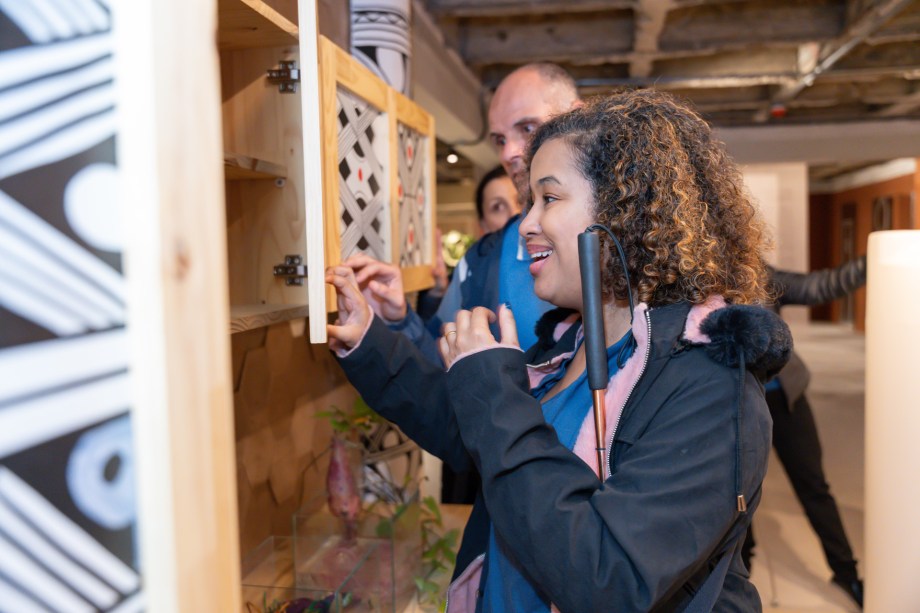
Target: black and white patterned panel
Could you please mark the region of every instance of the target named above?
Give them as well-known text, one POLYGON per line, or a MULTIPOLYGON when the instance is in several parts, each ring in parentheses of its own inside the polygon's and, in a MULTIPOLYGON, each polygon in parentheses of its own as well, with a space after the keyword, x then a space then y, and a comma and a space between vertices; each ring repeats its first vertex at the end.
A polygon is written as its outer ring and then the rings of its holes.
POLYGON ((144 607, 137 561, 135 486, 133 466, 124 289, 121 260, 123 238, 119 222, 122 206, 116 199, 114 67, 109 0, 0 1, 0 611, 141 611, 144 607))
POLYGON ((388 159, 388 132, 386 115, 360 98, 340 88, 337 93, 338 139, 338 160, 340 195, 340 214, 341 256, 343 260, 356 253, 364 253, 382 261, 390 261, 390 217, 388 185, 389 181, 384 161, 388 159))
POLYGON ((405 95, 410 96, 411 33, 410 28, 411 0, 351 0, 351 53, 366 67, 392 87, 405 95))
POLYGON ((401 123, 398 123, 398 171, 399 183, 398 190, 400 253, 400 267, 416 266, 428 263, 426 255, 428 242, 427 229, 428 202, 427 175, 427 137, 401 123))

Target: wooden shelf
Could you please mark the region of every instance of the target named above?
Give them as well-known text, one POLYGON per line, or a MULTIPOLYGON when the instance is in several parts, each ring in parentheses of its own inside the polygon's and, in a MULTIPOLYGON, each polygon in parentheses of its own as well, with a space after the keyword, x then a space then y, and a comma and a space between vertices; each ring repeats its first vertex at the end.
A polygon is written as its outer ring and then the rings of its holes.
POLYGON ((284 166, 267 161, 232 153, 225 152, 223 155, 225 175, 225 180, 241 180, 286 178, 287 170, 284 166))
POLYGON ((293 45, 297 45, 299 40, 297 26, 261 0, 218 0, 218 48, 224 50, 293 45))
POLYGON ((290 320, 308 317, 309 311, 308 305, 294 305, 260 304, 258 305, 231 305, 230 312, 230 333, 233 334, 263 327, 290 320))

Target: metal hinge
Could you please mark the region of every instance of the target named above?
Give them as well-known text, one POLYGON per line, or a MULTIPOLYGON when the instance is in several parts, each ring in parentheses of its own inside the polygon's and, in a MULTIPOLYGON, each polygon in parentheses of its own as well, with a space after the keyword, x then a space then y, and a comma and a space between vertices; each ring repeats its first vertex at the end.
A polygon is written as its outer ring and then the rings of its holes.
POLYGON ((303 286, 303 279, 307 277, 306 268, 302 263, 302 257, 299 255, 286 255, 284 264, 275 265, 273 268, 273 274, 275 277, 284 278, 286 286, 303 286))
POLYGON ((297 89, 297 84, 300 80, 300 71, 296 66, 296 61, 279 61, 280 67, 267 70, 268 80, 273 83, 277 83, 279 92, 284 93, 296 93, 297 89))

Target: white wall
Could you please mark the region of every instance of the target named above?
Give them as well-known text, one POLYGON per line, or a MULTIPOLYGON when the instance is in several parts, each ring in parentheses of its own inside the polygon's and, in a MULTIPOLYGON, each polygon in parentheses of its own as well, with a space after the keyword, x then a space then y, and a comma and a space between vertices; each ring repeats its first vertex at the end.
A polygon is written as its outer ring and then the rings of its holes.
MULTIPOLYGON (((742 167, 745 183, 758 205, 772 233, 775 247, 768 257, 768 263, 780 269, 801 272, 808 272, 808 176, 806 163, 755 164, 742 167)), ((807 307, 791 307, 783 308, 783 317, 790 322, 806 322, 808 317, 807 307)))

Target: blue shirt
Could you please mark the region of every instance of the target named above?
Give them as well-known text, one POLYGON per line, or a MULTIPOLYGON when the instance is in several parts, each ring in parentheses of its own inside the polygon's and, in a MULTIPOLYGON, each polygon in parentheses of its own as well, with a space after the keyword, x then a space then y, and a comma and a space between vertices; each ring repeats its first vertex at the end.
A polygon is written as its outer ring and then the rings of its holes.
POLYGON ((529 269, 532 260, 527 252, 525 244, 519 233, 521 218, 520 216, 507 227, 503 238, 499 277, 499 303, 509 305, 514 314, 520 346, 526 350, 538 341, 535 331, 536 323, 544 313, 554 307, 550 304, 539 299, 534 292, 534 281, 529 269))
MULTIPOLYGON (((486 560, 488 570, 483 591, 483 613, 548 613, 550 609, 550 600, 540 593, 528 579, 514 558, 514 554, 498 539, 493 525, 491 525, 486 560)), ((573 449, 582 424, 593 405, 593 398, 587 382, 587 369, 577 379, 542 405, 545 421, 554 428, 561 443, 569 449, 573 449)), ((631 334, 627 334, 607 350, 609 377, 615 375, 619 370, 618 357, 625 344, 631 344, 625 349, 624 360, 632 353, 631 334)), ((558 371, 546 377, 531 393, 537 400, 542 399, 563 376, 571 361, 571 357, 564 361, 558 371)))

